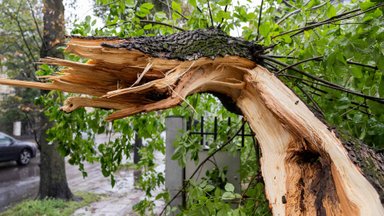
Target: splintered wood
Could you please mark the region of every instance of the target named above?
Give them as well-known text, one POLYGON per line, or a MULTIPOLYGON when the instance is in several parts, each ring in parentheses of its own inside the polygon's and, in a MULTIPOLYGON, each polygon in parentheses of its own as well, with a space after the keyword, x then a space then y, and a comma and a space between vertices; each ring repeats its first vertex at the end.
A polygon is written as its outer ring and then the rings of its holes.
POLYGON ((319 120, 296 95, 271 73, 247 58, 232 56, 217 57, 213 59, 204 57, 189 61, 182 61, 154 57, 134 49, 113 48, 113 44, 120 44, 118 39, 111 40, 72 38, 66 50, 89 60, 85 64, 56 58, 45 58, 40 62, 64 67, 53 76, 43 77, 49 81, 45 83, 0 79, 0 84, 46 89, 58 90, 89 95, 72 97, 66 100, 62 109, 67 112, 83 107, 97 107, 117 110, 106 118, 111 121, 138 113, 170 108, 183 102, 188 95, 200 92, 209 92, 224 95, 233 101, 241 111, 255 133, 262 151, 261 166, 267 196, 274 215, 384 215, 384 211, 378 191, 384 186, 376 183, 375 188, 360 165, 364 163, 381 175, 383 170, 374 163, 365 163, 366 156, 358 163, 354 163, 348 156, 348 151, 353 151, 354 155, 374 155, 368 151, 360 153, 352 149, 347 150, 332 130, 319 120), (107 41, 110 47, 100 46, 107 41))
POLYGON ((167 108, 167 106, 157 106, 155 105, 167 102, 166 104, 174 106, 182 102, 188 94, 175 91, 174 87, 186 73, 192 73, 201 69, 201 68, 209 66, 212 70, 221 65, 236 65, 251 68, 255 66, 253 62, 243 58, 235 57, 218 58, 214 59, 206 58, 201 58, 195 61, 183 61, 155 58, 136 50, 119 49, 109 48, 100 45, 104 42, 111 44, 117 44, 120 40, 109 40, 95 39, 89 40, 81 38, 72 38, 68 44, 66 51, 71 52, 89 60, 85 63, 76 62, 54 58, 47 58, 41 59, 41 63, 59 66, 63 66, 63 69, 54 75, 41 77, 49 81, 45 83, 0 79, 1 84, 33 88, 38 88, 46 90, 58 90, 67 92, 84 94, 92 96, 92 98, 85 96, 72 97, 67 100, 62 108, 63 111, 70 112, 78 108, 85 107, 94 107, 120 110, 106 119, 111 120, 128 116, 138 112, 150 111, 167 108), (161 101, 161 103, 155 103, 161 101))

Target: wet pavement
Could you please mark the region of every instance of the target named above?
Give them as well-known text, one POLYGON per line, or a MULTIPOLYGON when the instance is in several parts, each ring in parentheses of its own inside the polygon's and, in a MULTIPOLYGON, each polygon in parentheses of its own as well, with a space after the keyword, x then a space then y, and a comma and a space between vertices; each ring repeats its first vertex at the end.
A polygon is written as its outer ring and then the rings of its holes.
POLYGON ((4 210, 8 205, 19 202, 27 198, 31 198, 36 197, 38 192, 39 182, 39 155, 32 159, 29 165, 25 166, 19 166, 15 161, 9 162, 4 162, 0 163, 0 211, 4 210))
MULTIPOLYGON (((74 193, 82 191, 91 192, 103 195, 101 200, 90 205, 77 210, 73 215, 95 215, 99 216, 132 215, 136 215, 132 209, 133 205, 143 199, 145 194, 144 192, 135 188, 134 183, 135 176, 140 175, 140 173, 131 169, 121 170, 114 174, 116 182, 114 187, 111 187, 110 178, 104 178, 101 172, 100 164, 85 164, 85 169, 89 175, 84 179, 77 166, 73 166, 67 163, 66 166, 66 172, 69 186, 74 193)), ((37 196, 39 184, 39 158, 35 157, 28 166, 22 167, 18 166, 15 162, 0 163, 0 212, 6 209, 8 206, 27 198, 33 198, 37 196)), ((155 156, 158 164, 157 171, 164 171, 164 155, 158 152, 155 156)), ((109 138, 105 135, 98 135, 96 140, 99 144, 109 138)), ((164 203, 156 202, 155 212, 160 212, 164 203)), ((164 188, 158 188, 158 192, 164 188)))
MULTIPOLYGON (((145 193, 134 186, 134 178, 141 174, 140 172, 131 169, 118 171, 115 175, 116 184, 112 189, 109 178, 105 178, 100 174, 101 172, 99 167, 93 167, 88 171, 88 176, 85 181, 78 178, 70 178, 69 182, 70 186, 73 191, 89 191, 98 194, 102 194, 104 198, 97 202, 93 203, 88 206, 79 209, 72 215, 79 216, 81 215, 86 216, 115 216, 136 215, 132 208, 138 202, 145 197, 145 193)), ((156 206, 154 210, 156 213, 160 213, 164 204, 163 202, 155 202, 156 206)), ((162 161, 165 156, 159 153, 155 155, 157 161, 162 161)), ((164 170, 164 163, 156 168, 159 172, 164 170)), ((153 195, 155 196, 164 188, 158 188, 156 192, 153 195)))

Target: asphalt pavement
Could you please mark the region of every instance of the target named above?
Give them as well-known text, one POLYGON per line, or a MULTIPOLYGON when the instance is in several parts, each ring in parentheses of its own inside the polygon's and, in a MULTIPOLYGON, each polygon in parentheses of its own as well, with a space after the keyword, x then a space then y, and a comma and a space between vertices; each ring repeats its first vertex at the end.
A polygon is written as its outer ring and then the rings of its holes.
POLYGON ((33 158, 28 166, 20 166, 15 163, 17 162, 4 162, 0 163, 0 212, 4 210, 8 206, 14 203, 19 202, 27 198, 33 198, 37 196, 39 184, 39 154, 37 157, 33 158))
MULTIPOLYGON (((103 195, 103 199, 99 201, 77 210, 74 215, 97 215, 102 216, 135 215, 132 209, 133 205, 142 199, 145 195, 143 191, 137 189, 134 184, 135 178, 142 173, 132 170, 121 170, 114 174, 116 182, 115 187, 111 187, 110 178, 103 177, 99 163, 90 164, 86 163, 85 166, 88 176, 84 179, 77 166, 72 166, 66 162, 66 173, 69 186, 73 192, 85 191, 103 195)), ((33 199, 37 196, 39 184, 39 154, 36 158, 32 159, 30 164, 26 166, 19 166, 14 162, 6 162, 0 163, 0 212, 13 205, 25 199, 29 198, 33 199)), ((164 155, 157 153, 156 158, 157 163, 160 164, 157 168, 158 171, 164 171, 164 155)), ((105 135, 98 135, 96 139, 97 143, 103 142, 109 138, 105 135)), ((158 202, 154 211, 159 212, 164 203, 158 202)), ((157 192, 159 192, 164 188, 158 188, 157 192)))

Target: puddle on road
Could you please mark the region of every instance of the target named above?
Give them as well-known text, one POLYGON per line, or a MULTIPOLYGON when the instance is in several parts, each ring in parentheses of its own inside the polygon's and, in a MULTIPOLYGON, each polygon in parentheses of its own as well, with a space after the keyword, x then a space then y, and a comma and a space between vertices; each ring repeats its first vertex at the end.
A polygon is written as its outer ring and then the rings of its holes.
POLYGON ((21 181, 31 177, 34 177, 39 176, 39 168, 38 163, 36 159, 29 164, 30 165, 24 166, 20 166, 18 165, 14 162, 0 163, 0 183, 8 182, 13 181, 21 181))

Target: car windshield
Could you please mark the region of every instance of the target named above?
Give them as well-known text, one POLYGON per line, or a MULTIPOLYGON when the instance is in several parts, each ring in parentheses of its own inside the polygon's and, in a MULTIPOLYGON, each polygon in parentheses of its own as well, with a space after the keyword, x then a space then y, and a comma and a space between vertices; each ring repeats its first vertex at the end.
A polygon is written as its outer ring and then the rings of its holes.
POLYGON ((0 133, 0 145, 8 145, 12 143, 12 141, 9 137, 5 135, 0 133))

